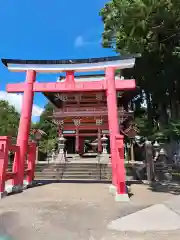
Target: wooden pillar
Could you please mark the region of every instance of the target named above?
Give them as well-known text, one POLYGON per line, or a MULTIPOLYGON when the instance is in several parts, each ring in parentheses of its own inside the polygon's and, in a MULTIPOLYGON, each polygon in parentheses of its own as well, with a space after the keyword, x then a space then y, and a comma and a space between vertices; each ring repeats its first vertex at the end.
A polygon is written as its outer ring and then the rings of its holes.
POLYGON ((79 151, 82 156, 84 153, 84 137, 82 136, 80 137, 79 138, 79 151))
MULTIPOLYGON (((0 200, 3 196, 5 191, 6 173, 8 168, 8 159, 9 143, 9 138, 7 137, 0 137, 0 200)), ((18 173, 19 172, 15 173, 18 174, 18 173)))
POLYGON ((63 133, 62 127, 60 126, 58 126, 58 137, 60 137, 63 133))
POLYGON ((98 153, 101 153, 102 151, 101 137, 101 130, 99 126, 98 129, 98 153))
POLYGON ((119 135, 116 136, 116 141, 118 153, 117 174, 118 172, 117 179, 118 183, 117 185, 117 189, 116 200, 119 201, 129 201, 129 197, 127 193, 126 182, 126 173, 124 163, 124 136, 119 134, 119 135))
POLYGON ((30 143, 30 145, 28 151, 28 163, 27 161, 29 171, 26 177, 27 184, 30 185, 33 183, 35 172, 35 164, 36 154, 37 156, 36 151, 37 147, 35 142, 34 142, 30 143))
POLYGON ((65 83, 69 84, 72 85, 70 84, 75 84, 74 77, 74 71, 70 70, 71 71, 67 71, 66 74, 66 78, 65 83))
MULTIPOLYGON (((64 120, 62 119, 58 120, 57 119, 58 127, 58 137, 61 137, 62 133, 63 134, 64 120)), ((64 103, 64 102, 63 101, 63 103, 64 103)))
POLYGON ((131 139, 130 142, 130 151, 131 161, 134 161, 135 160, 134 153, 134 148, 133 139, 131 139))
POLYGON ((117 158, 116 139, 116 135, 120 134, 119 133, 118 115, 117 110, 117 99, 116 95, 115 76, 115 69, 112 67, 108 67, 106 70, 106 90, 107 98, 108 118, 109 131, 110 141, 110 150, 111 154, 112 174, 112 184, 115 186, 117 186, 118 182, 117 184, 117 158))
MULTIPOLYGON (((20 120, 18 133, 17 140, 17 146, 21 147, 20 148, 20 162, 21 170, 19 182, 20 185, 23 185, 24 175, 24 167, 27 153, 28 147, 29 132, 30 132, 31 119, 33 103, 34 92, 33 91, 33 85, 35 81, 36 77, 36 72, 32 70, 28 70, 26 76, 26 80, 24 90, 23 100, 22 105, 21 116, 20 120)), ((15 161, 18 161, 17 157, 15 157, 15 161)))
POLYGON ((75 147, 75 152, 78 153, 79 153, 79 129, 80 128, 76 127, 76 134, 75 138, 76 136, 75 147))
POLYGON ((75 142, 75 151, 77 155, 79 152, 79 126, 81 122, 81 120, 79 119, 75 119, 73 120, 76 127, 76 130, 75 139, 76 137, 75 142))
POLYGON ((98 153, 101 153, 102 152, 101 137, 101 130, 100 126, 102 125, 103 121, 102 117, 101 117, 97 119, 96 118, 96 123, 98 131, 97 137, 98 139, 98 153))

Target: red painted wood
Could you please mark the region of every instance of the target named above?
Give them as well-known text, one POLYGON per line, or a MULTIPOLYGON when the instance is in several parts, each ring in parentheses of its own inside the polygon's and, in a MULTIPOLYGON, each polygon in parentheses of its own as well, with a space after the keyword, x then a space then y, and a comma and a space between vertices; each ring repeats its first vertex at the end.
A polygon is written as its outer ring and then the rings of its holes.
POLYGON ((22 185, 23 185, 24 175, 24 169, 25 159, 28 149, 28 142, 30 130, 31 119, 33 102, 34 93, 33 92, 33 85, 35 81, 36 77, 36 72, 29 70, 28 72, 27 70, 26 80, 25 84, 22 108, 21 113, 21 118, 20 118, 18 134, 17 139, 17 146, 20 146, 20 160, 15 157, 15 162, 20 161, 20 166, 21 168, 20 173, 20 177, 19 184, 22 185))
MULTIPOLYGON (((90 136, 96 136, 97 138, 97 133, 79 133, 80 138, 82 135, 82 137, 85 136, 85 137, 90 136)), ((66 134, 66 133, 62 135, 68 137, 69 136, 70 137, 74 137, 77 135, 75 133, 69 134, 66 134)), ((107 137, 109 134, 106 134, 107 137)), ((102 133, 101 135, 103 135, 102 133)))
POLYGON ((11 145, 10 147, 9 145, 9 151, 11 151, 15 152, 19 150, 19 146, 15 145, 11 145))
POLYGON ((108 120, 110 135, 110 143, 111 153, 112 173, 112 184, 115 186, 117 186, 117 180, 118 176, 117 175, 117 163, 118 159, 117 159, 116 140, 115 138, 119 131, 118 117, 117 106, 116 85, 115 84, 115 70, 113 67, 109 67, 106 69, 106 73, 107 97, 107 102, 108 116, 108 120))
POLYGON ((80 135, 79 136, 79 153, 83 155, 84 153, 84 137, 80 135))
POLYGON ((36 143, 32 142, 33 143, 30 143, 28 151, 28 162, 27 160, 28 168, 27 175, 26 179, 28 184, 32 184, 32 182, 34 179, 35 168, 36 154, 36 143))
POLYGON ((92 105, 83 107, 81 105, 80 107, 72 106, 72 105, 68 107, 66 106, 62 109, 56 109, 58 110, 54 111, 54 114, 64 113, 65 111, 65 113, 70 112, 70 113, 73 112, 92 112, 101 111, 101 112, 103 111, 107 111, 107 107, 103 106, 105 105, 101 106, 98 106, 98 104, 96 104, 92 105))
MULTIPOLYGON (((84 130, 88 129, 89 130, 97 130, 98 127, 95 125, 80 125, 79 128, 79 130, 84 130)), ((64 125, 63 131, 64 130, 76 130, 76 127, 73 125, 64 125)), ((100 129, 103 130, 108 130, 109 128, 108 124, 102 124, 104 125, 100 126, 100 129)))
POLYGON ((65 83, 68 84, 73 84, 73 87, 75 83, 74 78, 74 71, 67 71, 66 74, 66 78, 65 83))
MULTIPOLYGON (((39 82, 34 83, 34 86, 33 91, 36 92, 60 92, 58 91, 65 92, 70 92, 74 91, 78 92, 85 91, 101 91, 106 89, 107 88, 106 81, 102 80, 103 81, 81 82, 75 82, 75 85, 69 84, 65 82, 60 82, 52 83, 54 82, 44 83, 37 83, 39 82)), ((115 82, 116 90, 123 90, 134 89, 135 87, 135 80, 133 79, 129 80, 116 80, 115 82)), ((10 93, 10 92, 13 93, 23 92, 25 87, 25 83, 19 83, 15 84, 7 84, 6 89, 6 91, 10 93)))
POLYGON ((101 153, 102 151, 101 137, 101 130, 99 126, 98 129, 98 153, 101 153))
POLYGON ((0 194, 4 193, 5 189, 6 173, 8 165, 8 154, 9 138, 7 137, 0 137, 0 194))
POLYGON ((103 116, 107 116, 107 111, 100 111, 96 110, 98 111, 91 111, 87 112, 89 111, 85 112, 84 111, 80 112, 68 112, 62 113, 64 112, 58 113, 56 113, 52 116, 55 118, 73 117, 71 116, 75 117, 81 117, 86 116, 86 117, 90 116, 88 117, 95 116, 93 117, 97 116, 95 117, 103 116))
MULTIPOLYGON (((55 118, 59 118, 72 117, 70 116, 77 117, 89 117, 93 116, 96 117, 103 116, 107 116, 108 114, 107 107, 105 111, 104 109, 103 111, 96 109, 98 110, 90 111, 74 111, 70 112, 69 110, 69 112, 61 111, 53 113, 53 117, 55 118)), ((118 115, 123 117, 130 116, 133 114, 128 112, 117 111, 118 115)))
POLYGON ((14 178, 16 175, 16 173, 12 172, 6 172, 6 176, 5 177, 6 181, 11 179, 15 179, 14 178))
POLYGON ((78 153, 79 153, 79 127, 76 127, 75 138, 75 152, 78 153))
POLYGON ((13 172, 16 173, 13 179, 12 180, 12 185, 15 186, 19 185, 19 183, 21 176, 21 171, 20 156, 20 147, 15 145, 14 144, 13 148, 10 149, 14 149, 15 155, 14 154, 13 168, 13 172))
POLYGON ((14 83, 12 84, 7 84, 6 87, 6 91, 10 93, 20 93, 24 92, 25 87, 25 83, 14 83))
POLYGON ((116 138, 116 146, 118 154, 117 169, 118 176, 117 183, 117 193, 120 194, 126 194, 126 179, 125 177, 126 175, 124 163, 124 136, 122 135, 117 135, 116 138))
POLYGON ((99 90, 100 91, 104 90, 104 81, 96 81, 95 83, 94 81, 92 85, 92 82, 76 82, 75 85, 69 84, 65 82, 49 83, 36 83, 34 86, 34 91, 37 92, 59 92, 57 91, 66 92, 70 92, 74 91, 78 92, 83 91, 95 91, 99 90))

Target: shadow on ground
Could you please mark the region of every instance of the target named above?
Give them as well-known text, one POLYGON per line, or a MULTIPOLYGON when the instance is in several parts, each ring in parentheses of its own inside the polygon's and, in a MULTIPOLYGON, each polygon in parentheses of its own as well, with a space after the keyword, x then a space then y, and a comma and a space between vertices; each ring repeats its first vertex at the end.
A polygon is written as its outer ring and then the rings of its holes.
MULTIPOLYGON (((64 184, 66 183, 83 184, 95 184, 99 183, 102 184, 109 185, 113 182, 109 181, 105 180, 106 181, 100 180, 101 181, 95 180, 35 180, 32 186, 31 187, 31 188, 38 187, 51 184, 58 183, 64 184)), ((131 181, 127 181, 126 184, 128 187, 127 191, 128 191, 129 198, 130 198, 134 195, 133 194, 130 189, 130 187, 131 185, 137 183, 135 184, 139 184, 142 182, 136 181, 137 182, 131 181)))
MULTIPOLYGON (((52 180, 44 179, 42 180, 34 180, 33 185, 35 187, 41 185, 45 185, 53 183, 76 183, 83 184, 81 183, 93 184, 91 183, 98 184, 96 183, 105 184, 110 184, 113 182, 109 180, 52 180)), ((132 184, 142 184, 142 182, 138 180, 136 181, 132 180, 131 182, 131 180, 126 182, 127 186, 130 186, 132 184)))
POLYGON ((163 192, 172 194, 177 195, 179 195, 180 193, 180 182, 170 182, 166 181, 168 182, 156 182, 152 183, 149 187, 149 191, 150 190, 154 192, 163 192))
POLYGON ((110 184, 111 182, 112 181, 104 180, 61 180, 63 179, 59 180, 52 180, 44 179, 42 180, 34 180, 33 186, 34 184, 34 186, 39 185, 45 185, 53 183, 88 183, 86 184, 90 183, 89 184, 95 183, 110 184))
POLYGON ((2 239, 3 240, 8 240, 13 239, 12 237, 11 230, 13 228, 9 226, 15 226, 13 225, 17 224, 18 218, 19 217, 18 213, 11 211, 10 211, 0 214, 0 240, 2 239))

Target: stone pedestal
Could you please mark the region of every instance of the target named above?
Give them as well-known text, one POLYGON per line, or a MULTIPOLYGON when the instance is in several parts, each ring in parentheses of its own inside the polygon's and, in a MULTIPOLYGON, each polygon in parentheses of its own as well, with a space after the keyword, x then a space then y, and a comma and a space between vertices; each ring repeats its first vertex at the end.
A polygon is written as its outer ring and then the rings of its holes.
POLYGON ((102 153, 101 155, 100 153, 99 160, 101 164, 108 164, 109 162, 109 154, 106 154, 102 153))
POLYGON ((63 153, 59 153, 57 157, 54 162, 56 164, 65 163, 65 154, 63 153))
POLYGON ((73 160, 79 160, 80 159, 80 155, 77 153, 75 153, 73 157, 73 160))

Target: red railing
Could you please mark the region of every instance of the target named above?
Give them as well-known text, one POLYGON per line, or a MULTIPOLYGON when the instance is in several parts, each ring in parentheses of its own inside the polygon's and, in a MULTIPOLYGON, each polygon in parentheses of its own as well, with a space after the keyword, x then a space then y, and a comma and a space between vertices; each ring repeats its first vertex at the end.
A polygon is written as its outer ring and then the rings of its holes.
POLYGON ((35 165, 36 153, 36 144, 32 142, 30 143, 29 144, 27 155, 27 169, 23 169, 23 166, 21 166, 20 161, 20 147, 16 145, 13 145, 10 138, 6 136, 1 136, 0 139, 0 191, 1 197, 6 191, 5 187, 6 181, 11 180, 13 180, 12 181, 10 185, 12 188, 12 192, 14 188, 15 189, 17 190, 17 188, 22 190, 23 186, 20 186, 24 179, 22 181, 21 176, 25 177, 27 185, 31 184, 34 178, 35 165), (14 157, 12 166, 12 170, 9 170, 8 167, 9 155, 10 151, 14 153, 14 157), (20 173, 24 172, 24 174, 20 173))
MULTIPOLYGON (((72 107, 65 107, 62 109, 55 109, 53 113, 54 114, 74 112, 92 112, 107 111, 107 107, 102 107, 97 105, 96 107, 76 107, 78 106, 72 107)), ((123 107, 118 107, 118 112, 126 114, 130 114, 130 112, 126 111, 125 111, 123 107)))

